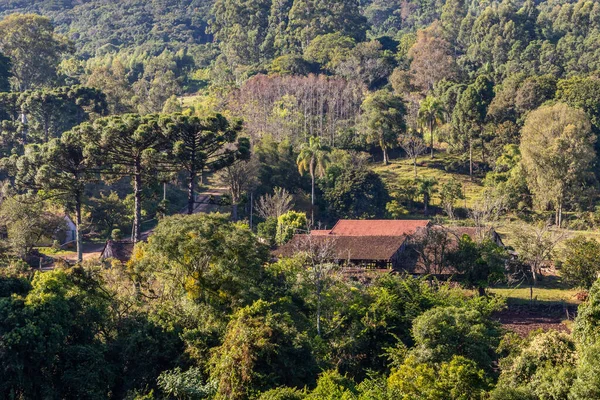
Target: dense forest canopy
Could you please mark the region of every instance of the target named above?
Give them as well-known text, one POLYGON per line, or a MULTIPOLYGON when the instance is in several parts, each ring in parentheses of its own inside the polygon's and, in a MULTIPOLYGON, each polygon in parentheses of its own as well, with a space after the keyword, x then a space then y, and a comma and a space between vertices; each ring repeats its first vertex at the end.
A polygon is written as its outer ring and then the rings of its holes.
POLYGON ((9 399, 420 400, 587 400, 600 398, 600 240, 600 1, 327 0, 0 0, 0 397, 9 399), (382 237, 343 236, 361 252, 387 251, 382 242, 397 244, 383 259, 353 260, 349 251, 340 258, 326 231, 340 220, 407 220, 421 227, 413 232, 382 237))
POLYGON ((212 4, 210 0, 182 0, 172 1, 154 0, 150 1, 140 0, 112 1, 108 0, 74 1, 14 1, 9 0, 0 2, 0 14, 23 13, 35 13, 50 17, 59 32, 75 42, 79 54, 88 57, 117 48, 140 48, 152 52, 162 52, 165 48, 174 50, 209 42, 212 37, 206 33, 207 22, 212 4))

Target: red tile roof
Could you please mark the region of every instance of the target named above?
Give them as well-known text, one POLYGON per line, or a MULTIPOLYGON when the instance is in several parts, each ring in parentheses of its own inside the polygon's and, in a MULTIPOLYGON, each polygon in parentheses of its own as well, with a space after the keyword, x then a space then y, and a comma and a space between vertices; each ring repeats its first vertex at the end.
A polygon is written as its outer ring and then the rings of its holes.
POLYGON ((348 236, 318 235, 311 238, 307 235, 295 235, 292 240, 279 248, 273 254, 279 257, 289 257, 303 251, 308 251, 309 248, 323 248, 328 245, 331 257, 336 260, 371 261, 389 261, 402 247, 406 240, 406 236, 372 236, 368 237, 348 236))
POLYGON ((329 230, 312 230, 310 233, 311 235, 316 236, 320 236, 329 235, 331 231, 329 230))
POLYGON ((415 233, 418 228, 426 227, 430 224, 430 220, 340 220, 332 229, 329 234, 331 235, 344 236, 396 236, 411 235, 415 233))

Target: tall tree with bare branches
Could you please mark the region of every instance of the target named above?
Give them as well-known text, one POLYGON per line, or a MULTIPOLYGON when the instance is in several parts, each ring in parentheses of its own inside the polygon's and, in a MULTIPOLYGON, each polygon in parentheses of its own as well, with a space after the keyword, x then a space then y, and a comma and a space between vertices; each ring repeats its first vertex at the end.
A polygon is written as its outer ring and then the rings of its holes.
POLYGON ((293 196, 285 189, 276 187, 273 194, 265 194, 264 196, 260 197, 256 204, 256 211, 260 217, 265 219, 272 218, 278 218, 282 215, 291 210, 293 206, 293 196))
POLYGON ((414 132, 411 132, 400 136, 398 141, 401 148, 406 152, 408 156, 413 162, 414 172, 415 178, 417 178, 417 158, 426 151, 427 146, 422 138, 414 132))

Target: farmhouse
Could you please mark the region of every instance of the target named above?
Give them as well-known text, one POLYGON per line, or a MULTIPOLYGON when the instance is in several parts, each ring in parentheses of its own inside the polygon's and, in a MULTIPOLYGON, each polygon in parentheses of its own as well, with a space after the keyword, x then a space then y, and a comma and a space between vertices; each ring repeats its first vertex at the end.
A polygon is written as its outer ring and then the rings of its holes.
POLYGON ((449 228, 434 224, 427 220, 341 220, 330 230, 314 230, 309 234, 299 234, 294 236, 291 241, 277 249, 273 254, 277 257, 288 257, 300 252, 318 253, 320 258, 348 267, 355 267, 367 269, 404 271, 416 274, 425 274, 445 275, 455 273, 446 263, 448 254, 456 248, 460 237, 467 235, 475 240, 482 240, 485 236, 504 248, 501 237, 492 229, 481 229, 470 227, 455 227, 449 228))

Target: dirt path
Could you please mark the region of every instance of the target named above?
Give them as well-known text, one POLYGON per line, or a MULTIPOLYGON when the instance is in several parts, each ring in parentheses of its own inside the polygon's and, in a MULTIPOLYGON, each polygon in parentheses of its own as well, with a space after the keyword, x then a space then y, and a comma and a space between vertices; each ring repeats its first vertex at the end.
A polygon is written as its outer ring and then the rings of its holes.
MULTIPOLYGON (((219 199, 228 191, 223 188, 217 188, 198 194, 196 197, 196 205, 193 212, 194 214, 215 212, 219 210, 219 199)), ((106 243, 84 243, 83 248, 83 261, 96 259, 100 257, 106 243)), ((77 260, 77 254, 74 250, 73 252, 65 253, 52 257, 55 261, 41 269, 44 270, 50 270, 54 268, 54 262, 62 260, 74 265, 77 260)), ((142 232, 142 240, 146 240, 153 231, 152 229, 147 231, 142 232)), ((187 205, 184 209, 180 210, 179 214, 187 214, 187 205)))

